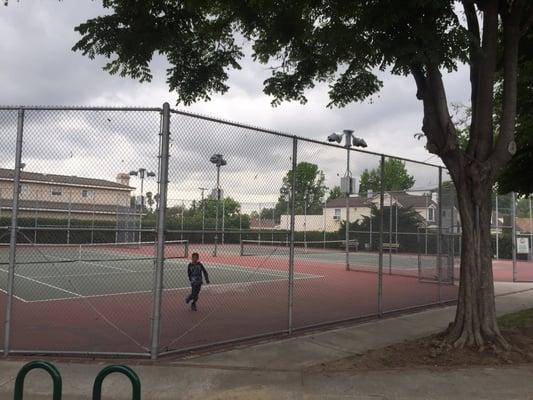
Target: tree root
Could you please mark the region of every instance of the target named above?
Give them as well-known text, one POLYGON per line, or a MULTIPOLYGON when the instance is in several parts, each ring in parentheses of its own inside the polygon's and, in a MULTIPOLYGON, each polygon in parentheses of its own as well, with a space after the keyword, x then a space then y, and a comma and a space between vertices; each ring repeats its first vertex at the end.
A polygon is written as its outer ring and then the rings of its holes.
POLYGON ((499 331, 490 333, 472 332, 472 330, 464 328, 458 332, 458 330, 451 324, 443 334, 441 339, 442 343, 441 348, 447 347, 457 349, 469 348, 470 349, 478 352, 482 352, 488 349, 495 353, 511 350, 512 347, 499 331))

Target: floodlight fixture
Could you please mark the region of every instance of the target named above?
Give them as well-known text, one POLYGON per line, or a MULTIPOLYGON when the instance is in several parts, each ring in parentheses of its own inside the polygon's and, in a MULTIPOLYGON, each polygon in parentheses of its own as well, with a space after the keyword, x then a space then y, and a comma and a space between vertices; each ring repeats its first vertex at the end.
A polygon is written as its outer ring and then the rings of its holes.
POLYGON ((335 142, 340 143, 342 140, 342 135, 340 135, 336 133, 331 133, 327 138, 328 141, 331 142, 335 142))
POLYGON ((353 146, 358 147, 366 148, 367 146, 367 144, 365 140, 361 138, 355 137, 353 137, 353 146))

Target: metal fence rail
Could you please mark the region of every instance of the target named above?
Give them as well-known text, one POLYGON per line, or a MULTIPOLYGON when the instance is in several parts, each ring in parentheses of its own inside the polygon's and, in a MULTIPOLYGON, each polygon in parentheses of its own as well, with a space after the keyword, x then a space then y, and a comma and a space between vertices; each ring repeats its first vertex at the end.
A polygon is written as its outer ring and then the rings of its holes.
MULTIPOLYGON (((456 197, 446 170, 437 165, 356 149, 172 109, 165 103, 161 108, 0 107, 0 151, 5 152, 0 169, 0 315, 5 324, 0 333, 4 354, 33 353, 150 357, 352 320, 380 316, 396 311, 446 303, 456 299, 461 234, 456 197), (201 286, 196 312, 185 301, 191 290, 186 256, 198 252, 211 282, 201 286), (338 185, 342 176, 356 177, 357 186, 348 197, 338 185), (399 168, 404 171, 401 180, 390 173, 399 168)), ((523 219, 532 220, 530 199, 509 199, 495 196, 494 229, 496 268, 512 272, 510 280, 528 280, 532 238, 523 219)))

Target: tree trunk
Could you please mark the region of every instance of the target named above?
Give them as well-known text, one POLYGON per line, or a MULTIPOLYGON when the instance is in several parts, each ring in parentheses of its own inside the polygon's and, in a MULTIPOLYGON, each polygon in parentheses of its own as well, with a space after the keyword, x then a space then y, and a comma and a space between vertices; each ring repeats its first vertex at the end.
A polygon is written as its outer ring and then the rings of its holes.
POLYGON ((459 179, 455 179, 462 227, 462 244, 459 294, 455 320, 447 332, 446 341, 457 347, 467 346, 482 349, 487 346, 508 348, 508 344, 502 336, 499 330, 496 319, 492 265, 492 250, 490 230, 491 206, 491 195, 492 185, 487 183, 475 183, 466 177, 463 170, 459 179))

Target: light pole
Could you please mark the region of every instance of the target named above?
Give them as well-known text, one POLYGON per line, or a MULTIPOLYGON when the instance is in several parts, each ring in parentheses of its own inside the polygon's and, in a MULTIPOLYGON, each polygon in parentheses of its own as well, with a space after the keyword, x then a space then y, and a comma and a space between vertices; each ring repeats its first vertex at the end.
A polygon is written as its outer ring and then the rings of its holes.
POLYGON ((217 255, 218 233, 218 226, 219 210, 221 193, 220 192, 220 167, 228 164, 221 154, 215 154, 210 157, 210 162, 216 165, 217 170, 216 191, 216 206, 215 229, 215 237, 213 255, 215 258, 217 255))
POLYGON ((309 190, 305 189, 304 194, 304 248, 307 249, 307 205, 307 201, 308 191, 309 190))
POLYGON ((142 239, 142 217, 144 209, 144 192, 143 194, 144 186, 144 179, 150 177, 155 177, 156 175, 154 172, 148 171, 144 168, 140 168, 137 170, 133 170, 129 172, 129 176, 135 176, 139 177, 140 181, 140 187, 141 199, 140 204, 139 221, 139 225, 138 229, 139 231, 138 238, 138 242, 140 246, 142 239))
POLYGON ((287 247, 289 244, 289 230, 290 210, 290 188, 285 183, 281 188, 280 192, 282 196, 283 196, 287 203, 286 227, 287 239, 287 247))
POLYGON ((355 190, 355 182, 351 176, 350 165, 350 152, 352 146, 366 148, 367 144, 364 139, 353 136, 353 130, 343 130, 342 134, 333 133, 327 137, 329 142, 334 142, 341 143, 343 135, 345 139, 345 146, 347 153, 347 160, 345 176, 341 180, 341 189, 343 189, 346 196, 346 231, 345 235, 346 255, 346 270, 350 271, 349 256, 349 234, 350 212, 350 206, 349 202, 350 196, 355 190))
POLYGON ((197 188, 201 191, 202 213, 202 244, 206 243, 205 242, 205 210, 204 191, 208 189, 206 188, 201 187, 197 188))

